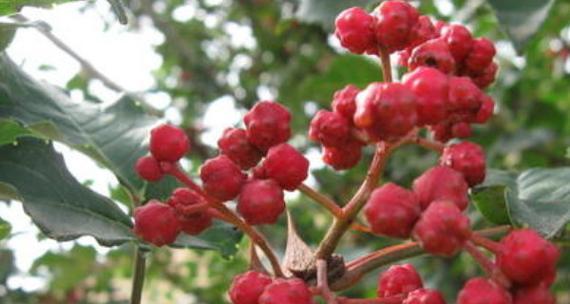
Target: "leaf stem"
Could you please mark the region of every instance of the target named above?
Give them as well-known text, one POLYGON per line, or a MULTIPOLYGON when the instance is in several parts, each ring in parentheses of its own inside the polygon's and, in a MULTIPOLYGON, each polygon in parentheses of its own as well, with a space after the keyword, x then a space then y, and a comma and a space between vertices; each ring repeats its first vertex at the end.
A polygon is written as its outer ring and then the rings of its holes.
POLYGON ((139 304, 141 303, 143 284, 144 286, 144 281, 146 269, 146 261, 145 254, 141 248, 137 246, 135 250, 134 267, 134 272, 132 282, 131 297, 130 304, 139 304))

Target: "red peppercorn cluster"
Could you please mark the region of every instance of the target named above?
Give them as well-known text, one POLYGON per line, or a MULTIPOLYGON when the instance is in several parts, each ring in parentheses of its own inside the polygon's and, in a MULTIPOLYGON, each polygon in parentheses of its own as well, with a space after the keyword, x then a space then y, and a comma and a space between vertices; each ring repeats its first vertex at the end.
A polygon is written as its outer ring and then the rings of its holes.
POLYGON ((274 304, 278 303, 283 304, 314 304, 313 296, 308 286, 303 280, 295 278, 291 279, 273 279, 266 274, 255 271, 249 271, 234 277, 229 293, 229 297, 233 304, 274 304))

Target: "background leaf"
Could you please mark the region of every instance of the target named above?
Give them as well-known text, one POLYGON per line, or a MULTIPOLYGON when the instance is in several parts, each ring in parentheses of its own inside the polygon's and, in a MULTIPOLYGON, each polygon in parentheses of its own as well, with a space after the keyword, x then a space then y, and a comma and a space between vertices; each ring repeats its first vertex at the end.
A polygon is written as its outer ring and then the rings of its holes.
POLYGON ((0 0, 0 16, 12 14, 18 12, 21 8, 25 6, 44 7, 48 7, 55 4, 59 4, 69 2, 76 1, 78 0, 0 0))
POLYGON ((367 0, 301 0, 299 7, 296 13, 296 17, 303 22, 312 23, 316 23, 322 26, 327 30, 334 28, 334 21, 337 15, 344 9, 355 6, 364 6, 373 1, 367 0))
MULTIPOLYGON (((77 182, 74 178, 66 169, 62 156, 54 151, 52 145, 38 139, 26 138, 19 140, 17 145, 7 145, 0 147, 0 182, 11 186, 18 191, 18 197, 12 198, 21 200, 27 213, 46 235, 59 241, 70 240, 85 235, 93 236, 103 245, 114 245, 136 239, 131 231, 131 219, 110 200, 94 192, 77 182)), ((5 197, 14 193, 3 193, 5 197)))
POLYGON ((5 238, 10 235, 12 227, 11 227, 10 223, 6 222, 4 219, 0 218, 0 240, 4 239, 5 238))
POLYGON ((17 123, 13 121, 4 119, 0 119, 0 146, 5 144, 14 143, 16 139, 22 136, 30 136, 33 134, 29 130, 21 126, 17 123))
POLYGON ((203 249, 208 250, 215 250, 219 251, 221 255, 227 258, 232 256, 236 253, 238 248, 237 245, 242 237, 242 233, 233 226, 223 222, 215 221, 212 227, 197 236, 191 236, 184 233, 180 234, 175 243, 171 245, 171 247, 178 248, 203 249))

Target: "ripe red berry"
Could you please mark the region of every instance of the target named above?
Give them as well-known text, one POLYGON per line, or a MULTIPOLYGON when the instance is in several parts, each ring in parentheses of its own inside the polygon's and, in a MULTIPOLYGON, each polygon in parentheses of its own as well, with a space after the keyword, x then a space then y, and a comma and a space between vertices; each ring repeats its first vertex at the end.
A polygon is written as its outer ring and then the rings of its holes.
POLYGON ((471 232, 469 224, 469 218, 461 212, 461 210, 453 203, 447 200, 437 200, 430 204, 428 208, 423 213, 413 229, 412 235, 427 252, 437 255, 448 256, 452 256, 462 249, 464 243, 470 236, 471 232))
POLYGON ((448 141, 452 138, 453 138, 452 130, 452 126, 449 122, 445 121, 447 122, 440 123, 429 127, 429 129, 433 134, 433 138, 437 141, 444 143, 448 141))
POLYGON ((429 125, 436 124, 444 120, 447 114, 448 94, 448 77, 438 70, 433 68, 425 67, 421 67, 403 76, 403 82, 416 96, 418 120, 418 126, 429 125))
POLYGON ((356 86, 352 85, 347 85, 342 89, 335 92, 333 98, 332 105, 333 111, 341 115, 351 123, 352 123, 353 117, 356 110, 356 102, 355 100, 357 95, 360 91, 356 86))
POLYGON ((192 206, 199 204, 206 203, 206 200, 199 194, 187 188, 178 188, 173 191, 168 203, 171 206, 175 209, 180 225, 182 231, 190 235, 196 235, 200 233, 211 226, 212 222, 211 216, 205 212, 190 212, 192 206))
POLYGON ((512 300, 510 294, 504 289, 490 280, 482 277, 477 277, 469 280, 463 287, 458 296, 457 304, 511 304, 512 300))
POLYGON ((463 174, 464 178, 471 187, 479 184, 483 182, 485 178, 486 168, 485 154, 482 148, 478 145, 468 141, 451 145, 445 148, 440 159, 440 163, 441 165, 450 167, 463 174))
POLYGON ((450 24, 443 27, 441 31, 441 35, 443 39, 448 45, 450 51, 454 58, 455 62, 460 63, 465 59, 470 52, 473 44, 473 38, 469 30, 465 26, 457 24, 450 24))
POLYGON ((472 129, 470 124, 466 122, 460 122, 453 124, 451 127, 451 133, 452 137, 461 138, 467 138, 471 136, 472 134, 472 129))
POLYGON ((236 128, 229 128, 224 131, 222 136, 218 141, 218 146, 222 154, 226 155, 243 169, 246 170, 256 165, 261 160, 263 153, 250 143, 247 138, 247 133, 245 130, 236 128))
POLYGON ((290 191, 294 190, 306 179, 308 175, 309 161, 299 152, 294 148, 288 144, 283 143, 273 147, 269 150, 265 159, 262 165, 264 168, 266 176, 273 179, 283 188, 290 191))
POLYGON ((394 237, 405 238, 409 237, 411 230, 419 217, 421 212, 421 208, 417 199, 414 193, 393 183, 388 183, 373 191, 365 207, 364 214, 374 233, 394 237))
POLYGON ((460 210, 464 210, 467 206, 469 201, 467 196, 468 186, 462 174, 448 167, 437 166, 428 170, 415 180, 413 184, 413 190, 417 197, 423 209, 426 209, 434 200, 447 200, 453 202, 460 210))
POLYGON ((471 50, 467 56, 465 60, 465 65, 468 70, 472 73, 476 74, 480 74, 492 61, 496 53, 496 50, 493 44, 489 39, 483 38, 473 39, 473 44, 471 50))
POLYGON ((422 280, 412 264, 403 264, 401 265, 394 265, 390 267, 379 276, 377 294, 380 298, 393 296, 408 293, 423 287, 422 280))
POLYGON ((142 179, 149 181, 156 181, 160 180, 163 176, 160 166, 159 162, 155 158, 151 156, 145 156, 138 159, 135 165, 135 170, 142 179))
POLYGON ((442 295, 439 291, 430 289, 426 289, 422 288, 409 293, 402 303, 403 304, 444 304, 446 303, 442 295))
POLYGON ((374 140, 380 140, 393 141, 405 135, 414 128, 417 122, 416 102, 414 94, 405 86, 399 83, 372 83, 357 96, 357 108, 354 117, 354 123, 357 127, 365 129, 368 135, 374 140))
POLYGON ((483 93, 481 91, 472 81, 469 77, 463 77, 451 76, 449 79, 449 103, 448 110, 461 113, 476 113, 481 106, 483 97, 483 93))
POLYGON ((498 66, 495 62, 491 62, 480 74, 472 76, 472 79, 475 84, 482 89, 486 88, 490 85, 495 81, 497 72, 498 70, 498 66))
POLYGON ((321 143, 325 146, 332 147, 339 147, 345 145, 351 136, 350 132, 351 132, 350 122, 338 113, 325 110, 319 110, 310 123, 309 136, 310 139, 321 143))
POLYGON ((232 304, 258 304, 259 299, 265 288, 267 286, 273 282, 271 278, 265 274, 255 271, 248 271, 248 272, 238 275, 233 279, 229 292, 229 296, 232 304))
POLYGON ((314 304, 312 298, 312 294, 305 282, 297 278, 292 279, 276 279, 269 285, 265 289, 259 299, 259 304, 314 304))
POLYGON ((419 15, 418 11, 412 6, 406 2, 395 0, 389 0, 381 3, 375 11, 377 17, 377 21, 375 29, 376 34, 376 38, 379 44, 390 52, 401 50, 407 47, 409 42, 412 29, 418 21, 419 15))
POLYGON ((290 124, 291 116, 288 110, 283 106, 277 102, 265 101, 260 101, 244 116, 244 122, 247 128, 247 132, 248 140, 255 146, 262 151, 266 151, 271 147, 281 143, 286 142, 289 138, 291 133, 290 124))
POLYGON ((420 16, 418 21, 412 29, 410 35, 410 41, 407 49, 411 51, 415 47, 431 39, 436 38, 437 34, 435 28, 433 24, 428 16, 420 16))
POLYGON ((135 209, 134 214, 134 220, 135 222, 133 231, 138 236, 144 240, 157 246, 161 246, 173 243, 180 231, 180 227, 178 219, 174 210, 171 206, 160 202, 156 200, 151 200, 146 204, 135 209))
POLYGON ((557 248, 539 235, 537 232, 531 229, 519 229, 511 232, 501 240, 501 249, 499 253, 496 257, 497 263, 500 268, 512 281, 522 285, 530 285, 537 284, 549 277, 555 267, 560 254, 557 248))
POLYGON ((363 144, 355 140, 351 140, 344 145, 340 147, 323 147, 323 156, 322 158, 325 163, 331 166, 336 170, 342 170, 349 169, 357 165, 361 158, 362 152, 363 144))
POLYGON ((251 225, 272 224, 276 222, 278 218, 285 209, 284 194, 282 188, 274 181, 270 179, 263 180, 252 180, 247 182, 243 187, 238 199, 237 210, 241 216, 245 219, 247 223, 251 225))
POLYGON ((202 181, 204 189, 211 196, 222 201, 227 201, 236 197, 240 192, 242 186, 246 179, 246 175, 241 170, 230 158, 225 155, 220 155, 216 157, 208 160, 200 167, 200 177, 202 181))
POLYGON ((159 161, 173 162, 177 161, 187 153, 190 147, 188 137, 182 129, 168 124, 163 124, 151 130, 150 143, 150 153, 159 161))
POLYGON ((341 12, 337 17, 335 21, 335 34, 340 41, 341 45, 356 54, 369 53, 376 53, 376 39, 374 33, 374 28, 375 18, 360 7, 352 7, 341 12))
POLYGON ((547 286, 543 284, 539 284, 534 286, 529 286, 517 288, 514 294, 514 299, 513 304, 556 304, 556 299, 550 292, 547 286))
POLYGON ((425 42, 422 44, 414 48, 408 61, 409 69, 413 70, 419 67, 423 66, 435 68, 446 74, 450 74, 455 71, 456 63, 450 51, 447 43, 439 37, 425 42))
POLYGON ((482 124, 488 121, 493 114, 495 105, 495 103, 492 98, 489 95, 483 94, 481 107, 480 108, 475 117, 474 122, 477 123, 482 124))

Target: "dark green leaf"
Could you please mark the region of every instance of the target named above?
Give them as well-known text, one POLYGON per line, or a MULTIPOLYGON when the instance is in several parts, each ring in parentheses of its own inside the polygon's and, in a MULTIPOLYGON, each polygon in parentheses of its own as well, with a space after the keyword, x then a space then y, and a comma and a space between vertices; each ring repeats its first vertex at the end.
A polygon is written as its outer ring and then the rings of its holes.
POLYGON ((511 220, 509 216, 505 195, 506 188, 510 186, 514 186, 516 182, 516 175, 505 171, 496 170, 490 169, 487 173, 484 183, 472 190, 471 198, 477 208, 486 219, 495 224, 510 224, 511 220))
POLYGON ((16 30, 16 26, 15 26, 11 24, 0 23, 0 52, 4 51, 9 45, 12 41, 15 35, 16 30))
POLYGON ((5 238, 10 235, 12 226, 7 222, 1 218, 0 219, 0 240, 4 239, 5 238))
POLYGON ((235 228, 235 227, 223 222, 216 221, 213 226, 204 232, 197 236, 192 236, 185 234, 180 234, 175 243, 170 246, 177 248, 206 249, 204 250, 218 250, 223 256, 227 258, 234 255, 237 251, 238 247, 238 243, 241 239, 242 233, 235 228))
POLYGON ((25 6, 44 7, 49 7, 55 4, 59 4, 69 2, 76 1, 78 0, 0 0, 0 16, 12 14, 18 12, 21 8, 25 6))
POLYGON ((327 30, 331 30, 334 26, 334 21, 337 15, 343 10, 350 7, 357 6, 363 7, 373 1, 367 0, 301 0, 299 7, 296 13, 296 17, 303 22, 312 23, 316 23, 322 26, 327 30))
POLYGON ((5 197, 10 196, 14 199, 22 201, 25 210, 46 236, 62 241, 74 239, 80 236, 87 235, 95 237, 102 245, 113 245, 136 239, 131 231, 131 219, 119 209, 115 203, 83 186, 67 171, 62 156, 54 151, 52 145, 42 140, 30 138, 21 138, 16 145, 7 145, 0 147, 0 183, 11 187, 0 187, 0 191, 11 188, 18 192, 10 191, 0 192, 0 196, 5 197))
POLYGON ((518 52, 522 53, 524 47, 529 40, 538 30, 548 15, 554 0, 487 0, 494 10, 496 14, 500 24, 503 29, 509 36, 518 52))
POLYGON ((25 136, 30 136, 33 134, 29 130, 21 126, 16 122, 4 119, 0 119, 0 146, 5 144, 14 143, 18 137, 25 136))

